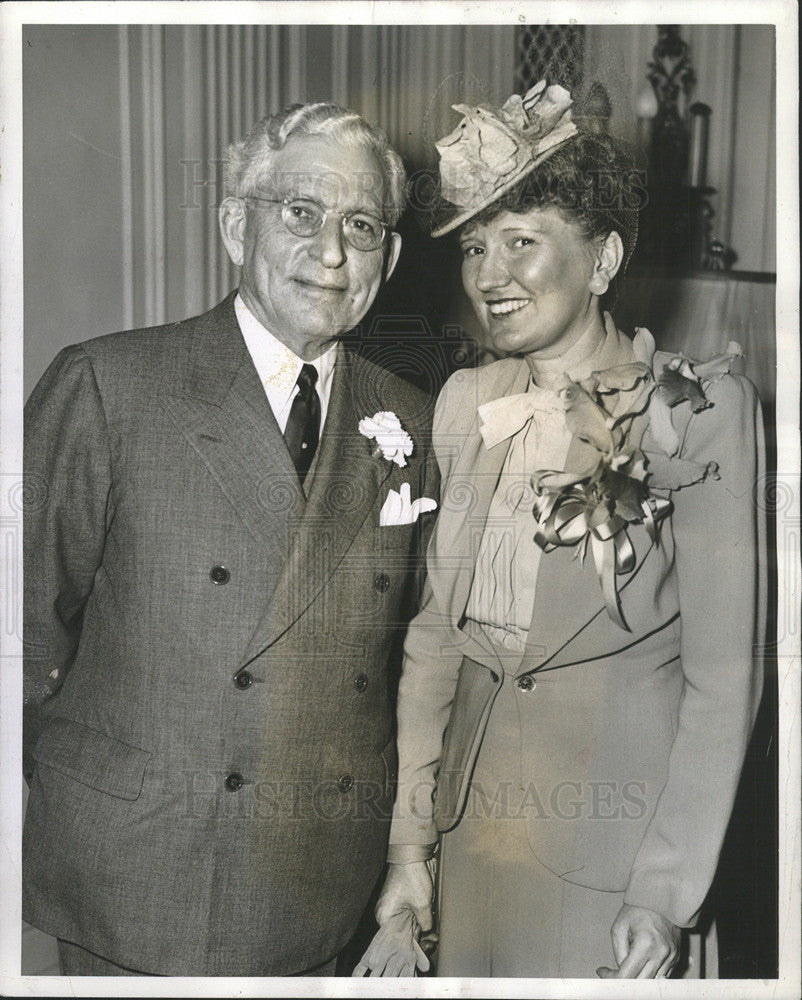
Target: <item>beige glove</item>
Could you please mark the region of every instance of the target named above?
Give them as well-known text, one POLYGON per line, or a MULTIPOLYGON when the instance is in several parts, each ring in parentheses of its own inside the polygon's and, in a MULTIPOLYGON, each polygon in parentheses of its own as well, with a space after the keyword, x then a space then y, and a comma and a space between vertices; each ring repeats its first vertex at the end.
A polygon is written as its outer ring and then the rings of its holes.
POLYGON ((395 914, 382 923, 362 958, 351 974, 355 977, 369 975, 373 977, 407 977, 416 975, 417 971, 426 972, 430 969, 429 960, 418 942, 420 928, 413 914, 409 909, 395 914))
POLYGON ((370 976, 414 976, 416 971, 427 972, 430 967, 429 960, 420 942, 421 934, 426 935, 422 944, 431 952, 437 944, 436 937, 432 934, 434 889, 433 876, 433 861, 390 865, 385 883, 376 906, 376 917, 380 926, 372 941, 352 975, 363 976, 370 972, 370 976))

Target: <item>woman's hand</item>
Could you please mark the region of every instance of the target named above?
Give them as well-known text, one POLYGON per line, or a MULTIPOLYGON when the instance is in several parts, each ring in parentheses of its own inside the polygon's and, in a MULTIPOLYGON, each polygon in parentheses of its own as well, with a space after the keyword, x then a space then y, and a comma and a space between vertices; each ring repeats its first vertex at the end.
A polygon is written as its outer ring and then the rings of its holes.
POLYGON ((417 970, 424 972, 428 971, 430 966, 429 960, 418 942, 420 931, 411 910, 395 914, 382 923, 362 958, 352 973, 352 977, 361 977, 369 973, 371 977, 407 977, 414 976, 417 970))
POLYGON ((358 977, 366 975, 370 969, 370 976, 414 976, 416 969, 425 972, 429 970, 429 960, 419 944, 420 935, 431 931, 433 924, 433 882, 429 863, 423 861, 406 864, 391 864, 376 907, 376 918, 380 926, 372 941, 352 975, 358 977))
POLYGON ((679 954, 680 928, 661 915, 649 909, 624 904, 614 922, 611 931, 615 961, 619 964, 617 970, 604 967, 597 968, 597 975, 602 978, 666 978, 676 962, 679 954))
POLYGON ((376 906, 375 915, 380 925, 392 916, 400 912, 411 911, 423 933, 430 931, 433 925, 433 905, 434 887, 430 862, 416 861, 405 864, 390 864, 386 878, 376 906))

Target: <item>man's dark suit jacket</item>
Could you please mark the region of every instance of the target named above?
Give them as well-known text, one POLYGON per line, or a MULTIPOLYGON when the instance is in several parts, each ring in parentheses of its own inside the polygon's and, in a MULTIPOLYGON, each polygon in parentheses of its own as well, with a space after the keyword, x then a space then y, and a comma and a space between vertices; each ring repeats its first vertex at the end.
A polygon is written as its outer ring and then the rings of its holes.
POLYGON ((232 296, 207 314, 168 326, 112 335, 64 349, 45 374, 26 407, 25 623, 26 769, 31 791, 24 832, 23 918, 45 931, 142 972, 182 975, 276 975, 303 971, 332 958, 351 935, 383 865, 397 758, 387 677, 391 650, 405 616, 420 537, 433 513, 412 524, 380 527, 380 511, 390 490, 410 482, 412 498, 436 495, 436 465, 429 457, 430 402, 421 392, 341 347, 311 486, 306 499, 235 319, 232 296), (380 410, 395 412, 415 443, 406 468, 373 454, 357 423, 380 410))

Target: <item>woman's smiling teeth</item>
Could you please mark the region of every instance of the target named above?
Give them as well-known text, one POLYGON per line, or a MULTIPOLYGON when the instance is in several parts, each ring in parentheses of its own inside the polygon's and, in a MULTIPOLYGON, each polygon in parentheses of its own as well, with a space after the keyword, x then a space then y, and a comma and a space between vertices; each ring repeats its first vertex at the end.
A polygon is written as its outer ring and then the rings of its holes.
POLYGON ((502 301, 487 302, 488 308, 492 316, 499 316, 506 315, 521 310, 531 302, 531 299, 507 299, 502 301))

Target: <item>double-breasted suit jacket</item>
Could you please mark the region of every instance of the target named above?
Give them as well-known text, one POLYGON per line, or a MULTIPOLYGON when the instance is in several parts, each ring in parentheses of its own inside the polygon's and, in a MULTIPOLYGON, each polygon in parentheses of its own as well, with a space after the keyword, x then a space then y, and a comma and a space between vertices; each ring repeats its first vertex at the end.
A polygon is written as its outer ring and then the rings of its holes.
POLYGON ((389 491, 409 482, 412 497, 435 495, 437 474, 428 441, 431 415, 425 394, 341 347, 307 500, 236 322, 232 296, 205 315, 178 324, 98 338, 63 350, 33 393, 26 410, 26 477, 31 497, 25 526, 26 766, 31 791, 24 832, 24 916, 30 923, 123 965, 147 972, 193 975, 267 975, 304 971, 333 957, 352 933, 384 862, 397 758, 387 676, 413 591, 416 545, 427 521, 380 527, 380 511, 389 491), (415 443, 406 468, 373 454, 357 423, 380 410, 394 411, 415 443))
MULTIPOLYGON (((399 695, 399 790, 391 844, 429 844, 460 821, 472 767, 501 684, 515 684, 520 741, 516 771, 506 777, 519 795, 533 853, 550 871, 571 882, 601 890, 625 891, 625 901, 657 911, 683 927, 693 925, 713 877, 760 694, 762 677, 753 662, 754 645, 765 615, 764 587, 758 571, 762 534, 753 494, 762 469, 762 430, 758 403, 751 382, 730 374, 706 387, 711 407, 693 415, 684 402, 671 411, 682 441, 680 458, 718 463, 720 477, 670 492, 673 509, 653 543, 644 525, 627 526, 637 562, 617 583, 629 632, 610 621, 592 557, 577 559, 576 547, 564 546, 540 556, 529 641, 512 670, 464 616, 485 521, 510 440, 487 449, 479 432, 478 405, 526 390, 530 371, 524 359, 508 358, 481 369, 455 373, 443 389, 435 413, 433 439, 442 475, 441 509, 427 555, 428 579, 422 609, 409 628, 399 695)), ((634 361, 630 341, 613 329, 597 366, 601 369, 634 361)), ((598 453, 574 436, 564 467, 578 474, 597 464, 598 453)), ((500 790, 484 789, 489 799, 500 790)))

